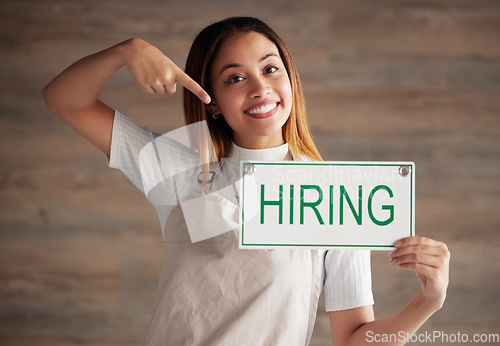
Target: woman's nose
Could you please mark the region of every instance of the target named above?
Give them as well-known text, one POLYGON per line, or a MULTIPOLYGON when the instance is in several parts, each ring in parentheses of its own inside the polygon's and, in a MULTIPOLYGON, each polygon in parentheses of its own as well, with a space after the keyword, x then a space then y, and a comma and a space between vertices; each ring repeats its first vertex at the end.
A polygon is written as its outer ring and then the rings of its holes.
POLYGON ((252 78, 251 88, 250 93, 250 97, 255 98, 263 98, 268 95, 271 91, 271 88, 269 84, 263 77, 259 76, 260 77, 256 77, 252 78))

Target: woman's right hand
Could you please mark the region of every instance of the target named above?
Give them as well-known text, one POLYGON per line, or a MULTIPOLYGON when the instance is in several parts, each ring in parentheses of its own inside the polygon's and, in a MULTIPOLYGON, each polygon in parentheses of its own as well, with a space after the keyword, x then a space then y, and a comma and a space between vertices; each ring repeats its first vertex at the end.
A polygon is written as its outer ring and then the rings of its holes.
POLYGON ((62 119, 106 154, 110 156, 110 147, 114 115, 114 110, 98 99, 99 94, 109 77, 122 67, 126 65, 137 84, 146 92, 152 94, 173 94, 176 90, 176 84, 179 83, 192 92, 205 103, 210 103, 210 96, 193 80, 187 75, 157 48, 142 40, 134 38, 118 44, 112 47, 88 56, 79 60, 62 72, 44 88, 43 93, 47 108, 62 119))
POLYGON ((140 39, 135 38, 122 42, 122 53, 129 72, 139 87, 148 94, 166 94, 170 95, 176 92, 176 86, 178 82, 193 93, 203 102, 207 104, 210 103, 210 97, 201 87, 198 83, 194 81, 156 47, 140 39))

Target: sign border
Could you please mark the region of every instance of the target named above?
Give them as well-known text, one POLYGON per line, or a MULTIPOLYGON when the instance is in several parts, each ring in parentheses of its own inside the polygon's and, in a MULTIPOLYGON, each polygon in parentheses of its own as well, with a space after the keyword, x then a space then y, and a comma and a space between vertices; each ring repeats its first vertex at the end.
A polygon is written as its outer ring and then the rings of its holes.
POLYGON ((409 236, 414 236, 414 226, 415 222, 414 217, 414 176, 415 162, 375 162, 371 163, 365 162, 336 162, 332 161, 298 162, 267 162, 245 161, 241 161, 240 171, 242 175, 241 196, 241 225, 239 247, 244 249, 257 248, 261 247, 264 248, 286 248, 306 247, 309 248, 377 248, 381 249, 394 248, 394 244, 386 245, 365 245, 333 244, 329 245, 323 244, 252 244, 244 243, 244 203, 245 169, 245 165, 262 166, 266 165, 270 166, 303 165, 320 166, 359 166, 363 167, 370 166, 388 166, 399 167, 405 165, 411 168, 409 173, 410 177, 410 232, 409 236))

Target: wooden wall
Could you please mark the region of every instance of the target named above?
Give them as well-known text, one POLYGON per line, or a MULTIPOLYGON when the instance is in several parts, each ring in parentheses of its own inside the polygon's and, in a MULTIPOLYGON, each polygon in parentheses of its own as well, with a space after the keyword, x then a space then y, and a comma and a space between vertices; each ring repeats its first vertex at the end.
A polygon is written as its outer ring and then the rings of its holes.
MULTIPOLYGON (((498 248, 500 241, 500 2, 493 0, 376 1, 370 0, 332 1, 175 1, 89 0, 75 1, 0 1, 0 345, 140 345, 150 318, 162 256, 161 231, 153 208, 119 172, 107 168, 104 156, 45 109, 40 89, 64 68, 77 59, 131 37, 141 37, 158 46, 182 67, 193 37, 205 24, 232 15, 250 15, 262 18, 281 33, 295 57, 303 81, 311 125, 320 150, 327 160, 413 160, 417 166, 417 233, 445 241, 452 252, 451 279, 447 303, 422 329, 452 333, 500 333, 500 257, 498 248)), ((124 69, 111 79, 102 94, 104 100, 138 122, 162 133, 182 125, 180 97, 154 97, 141 93, 124 69)), ((381 317, 401 307, 419 289, 415 274, 398 270, 389 265, 387 251, 372 254, 376 314, 381 317)), ((329 345, 328 315, 320 310, 312 345, 329 345)))

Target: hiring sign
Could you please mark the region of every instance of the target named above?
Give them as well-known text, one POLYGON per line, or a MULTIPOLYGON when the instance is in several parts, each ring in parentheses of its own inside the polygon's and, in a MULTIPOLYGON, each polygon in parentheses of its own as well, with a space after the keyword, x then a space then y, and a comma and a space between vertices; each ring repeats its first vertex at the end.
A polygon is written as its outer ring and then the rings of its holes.
POLYGON ((414 235, 414 182, 414 162, 256 162, 242 161, 240 168, 241 175, 240 184, 240 248, 254 249, 259 248, 359 248, 385 250, 392 249, 395 241, 401 238, 414 235))

